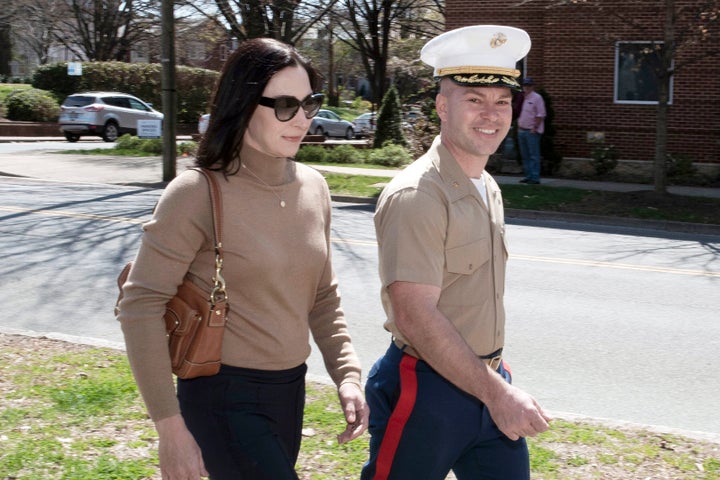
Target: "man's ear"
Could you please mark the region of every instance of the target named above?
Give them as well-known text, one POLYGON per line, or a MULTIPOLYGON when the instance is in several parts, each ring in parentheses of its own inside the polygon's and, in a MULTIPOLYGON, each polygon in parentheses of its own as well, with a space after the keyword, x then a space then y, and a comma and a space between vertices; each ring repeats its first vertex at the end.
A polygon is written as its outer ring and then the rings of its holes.
POLYGON ((436 111, 439 118, 444 122, 447 118, 447 112, 448 98, 441 93, 437 93, 435 101, 436 101, 436 111))

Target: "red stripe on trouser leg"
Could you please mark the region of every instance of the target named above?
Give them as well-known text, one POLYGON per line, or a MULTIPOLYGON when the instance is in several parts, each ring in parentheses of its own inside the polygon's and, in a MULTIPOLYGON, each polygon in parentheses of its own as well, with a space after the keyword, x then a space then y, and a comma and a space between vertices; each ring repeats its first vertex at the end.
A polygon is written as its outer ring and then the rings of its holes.
POLYGON ((508 363, 503 360, 502 359, 502 364, 505 371, 512 376, 512 372, 508 363))
POLYGON ((395 454, 401 439, 403 430, 413 410, 417 396, 417 378, 415 367, 418 360, 414 356, 404 355, 399 365, 400 373, 400 386, 401 390, 399 399, 388 421, 380 448, 377 456, 374 480, 386 480, 389 475, 395 454))

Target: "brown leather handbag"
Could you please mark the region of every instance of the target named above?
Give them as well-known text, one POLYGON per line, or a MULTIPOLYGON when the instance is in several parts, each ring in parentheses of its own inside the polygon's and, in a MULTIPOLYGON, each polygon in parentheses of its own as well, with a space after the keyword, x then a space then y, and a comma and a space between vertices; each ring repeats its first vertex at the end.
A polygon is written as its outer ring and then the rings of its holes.
MULTIPOLYGON (((218 373, 221 361, 222 343, 228 305, 224 279, 222 275, 223 260, 221 223, 222 213, 222 203, 219 188, 212 173, 204 169, 196 169, 204 174, 210 187, 215 256, 215 273, 212 279, 214 287, 210 293, 206 292, 186 278, 178 288, 176 295, 167 303, 164 317, 168 339, 173 373, 179 378, 188 379, 203 376, 210 376, 218 373)), ((122 287, 128 278, 133 262, 128 262, 118 277, 119 294, 115 309, 115 315, 119 313, 119 303, 123 296, 122 287)))

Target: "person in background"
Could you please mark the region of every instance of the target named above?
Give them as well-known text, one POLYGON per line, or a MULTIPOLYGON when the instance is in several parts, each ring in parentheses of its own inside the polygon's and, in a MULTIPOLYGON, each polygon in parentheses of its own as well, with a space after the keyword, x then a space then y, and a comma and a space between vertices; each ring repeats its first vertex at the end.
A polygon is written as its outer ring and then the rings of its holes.
POLYGON ((298 479, 294 467, 299 453, 304 407, 306 360, 310 353, 309 334, 313 335, 337 389, 347 425, 337 439, 344 443, 364 433, 369 413, 362 394, 360 365, 349 335, 331 262, 331 204, 328 186, 319 172, 292 160, 322 103, 319 74, 294 48, 270 38, 244 41, 226 63, 213 96, 210 125, 200 144, 196 165, 211 170, 219 182, 224 209, 223 228, 224 269, 229 306, 222 350, 222 365, 217 375, 177 381, 177 396, 173 382, 163 319, 166 304, 186 276, 209 292, 215 268, 211 210, 207 183, 200 171, 183 171, 163 192, 151 220, 145 224, 142 242, 119 305, 119 316, 133 373, 159 435, 159 459, 163 480, 195 480, 207 475, 214 480, 275 480, 298 479))
POLYGON ((531 49, 528 33, 511 27, 479 25, 452 30, 429 41, 421 51, 421 60, 433 67, 440 84, 435 106, 441 122, 440 134, 426 153, 393 178, 380 196, 374 219, 378 244, 382 303, 387 315, 385 327, 393 336, 388 350, 373 366, 366 381, 366 396, 370 409, 370 453, 361 475, 362 480, 444 480, 452 469, 458 480, 486 478, 521 480, 529 479, 529 458, 525 437, 547 430, 550 418, 531 395, 511 385, 510 369, 503 358, 505 315, 503 300, 507 257, 502 198, 499 187, 484 167, 505 137, 512 123, 512 91, 520 88, 515 64, 531 49))
POLYGON ((527 77, 522 80, 523 98, 520 114, 517 120, 518 132, 518 142, 523 165, 524 177, 519 183, 534 184, 540 184, 541 156, 540 140, 544 130, 544 122, 546 115, 546 109, 543 97, 534 90, 534 82, 532 78, 527 77))

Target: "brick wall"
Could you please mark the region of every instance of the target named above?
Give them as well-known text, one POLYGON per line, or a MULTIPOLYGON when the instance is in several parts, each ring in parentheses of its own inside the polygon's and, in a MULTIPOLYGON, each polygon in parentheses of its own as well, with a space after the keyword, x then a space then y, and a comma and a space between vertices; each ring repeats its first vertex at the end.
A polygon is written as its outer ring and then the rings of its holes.
MULTIPOLYGON (((607 12, 599 12, 593 7, 548 7, 555 0, 535 0, 519 7, 517 2, 494 0, 446 0, 446 29, 451 29, 474 24, 502 24, 523 28, 530 34, 533 45, 526 64, 527 74, 535 79, 538 88, 544 89, 552 97, 556 114, 557 142, 563 157, 588 157, 593 145, 587 142, 587 132, 604 132, 606 142, 617 147, 621 159, 653 162, 657 108, 653 105, 614 104, 615 41, 662 41, 663 12, 647 6, 655 6, 663 2, 602 0, 603 7, 637 23, 632 27, 626 26, 607 12)), ((674 77, 673 100, 669 113, 668 152, 684 155, 696 162, 720 163, 720 55, 680 69, 674 77)), ((676 58, 676 65, 703 51, 701 46, 691 50, 682 50, 676 58)), ((676 0, 676 8, 702 2, 676 0)))

